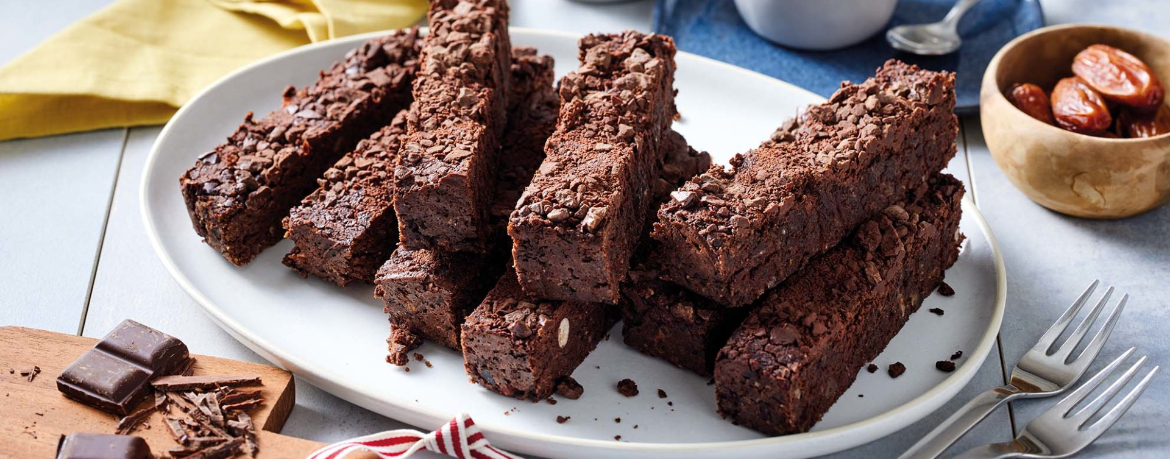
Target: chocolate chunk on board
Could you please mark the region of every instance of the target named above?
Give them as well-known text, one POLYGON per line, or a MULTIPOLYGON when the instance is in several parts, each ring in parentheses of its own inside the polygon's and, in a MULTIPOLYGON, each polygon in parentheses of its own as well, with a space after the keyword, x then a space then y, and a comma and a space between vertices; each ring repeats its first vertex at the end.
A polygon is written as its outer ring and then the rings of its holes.
POLYGON ((508 4, 503 0, 438 0, 432 2, 427 18, 431 33, 424 39, 420 70, 414 87, 410 121, 395 173, 395 204, 401 244, 409 249, 435 249, 451 251, 487 251, 491 234, 490 212, 499 161, 499 148, 505 128, 511 48, 508 32, 508 4))
POLYGON ((854 381, 860 369, 880 353, 943 278, 944 271, 957 260, 961 238, 958 232, 962 184, 951 176, 939 174, 932 178, 923 193, 913 193, 907 201, 862 224, 853 235, 836 247, 811 261, 807 266, 765 296, 720 351, 715 366, 716 396, 720 413, 744 426, 772 435, 805 432, 813 426, 854 381))
POLYGON ((58 443, 56 459, 150 459, 154 457, 146 441, 136 436, 86 433, 73 433, 62 436, 58 443))
POLYGON ((596 346, 616 320, 615 312, 603 304, 539 299, 523 292, 510 268, 462 326, 462 337, 466 371, 476 383, 503 395, 536 402, 552 395, 560 380, 569 376, 596 346))
POLYGON ((543 142, 553 130, 559 101, 553 89, 553 59, 548 56, 539 56, 533 48, 515 48, 511 74, 508 128, 504 138, 503 155, 493 208, 493 233, 492 248, 487 254, 423 249, 413 250, 401 247, 385 262, 376 275, 375 295, 384 301, 384 311, 389 314, 392 334, 389 340, 389 363, 405 365, 408 351, 421 344, 423 338, 431 339, 459 351, 459 326, 495 284, 508 263, 510 242, 506 235, 506 217, 543 158, 543 142))
POLYGON ((768 142, 731 160, 731 168, 714 167, 672 194, 672 200, 660 209, 652 237, 662 243, 665 256, 656 261, 670 281, 731 307, 747 305, 784 280, 812 258, 834 246, 861 223, 900 200, 947 164, 956 151, 957 119, 954 114, 954 74, 927 71, 892 60, 864 83, 843 85, 826 103, 813 107, 775 132, 768 142))
POLYGON ((580 67, 563 78, 559 87, 562 103, 557 129, 546 144, 546 157, 512 214, 508 231, 514 240, 513 255, 519 282, 527 292, 541 298, 617 304, 620 284, 624 278, 649 209, 654 180, 661 165, 660 148, 676 114, 673 85, 675 47, 672 39, 663 35, 626 32, 612 35, 588 35, 579 42, 580 67))
POLYGON ((87 351, 64 370, 56 379, 58 390, 69 398, 110 413, 125 415, 148 393, 150 380, 156 377, 172 374, 181 368, 189 357, 187 346, 177 339, 134 321, 126 319, 119 324, 91 349, 87 351))
POLYGON ((250 113, 226 142, 200 157, 180 179, 181 190, 195 230, 205 241, 233 264, 243 266, 283 237, 282 218, 318 185, 316 180, 362 139, 391 122, 394 115, 411 103, 410 89, 417 65, 418 45, 417 29, 405 29, 370 40, 347 54, 344 60, 333 64, 312 86, 299 90, 289 86, 283 95, 283 107, 256 121, 250 113))
POLYGON ((195 389, 211 390, 222 387, 253 386, 261 384, 260 377, 247 375, 216 375, 182 376, 159 376, 150 384, 157 389, 167 391, 179 391, 195 389))

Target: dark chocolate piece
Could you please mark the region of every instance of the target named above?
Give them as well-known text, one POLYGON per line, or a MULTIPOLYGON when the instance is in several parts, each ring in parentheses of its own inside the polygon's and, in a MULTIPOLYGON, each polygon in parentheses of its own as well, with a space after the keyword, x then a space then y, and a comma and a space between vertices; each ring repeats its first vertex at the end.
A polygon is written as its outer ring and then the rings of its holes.
POLYGON ((611 35, 588 35, 579 41, 580 68, 563 78, 559 87, 562 103, 557 129, 546 144, 546 158, 510 218, 509 233, 514 241, 513 253, 519 280, 525 291, 541 298, 615 304, 620 300, 619 291, 646 220, 655 181, 662 164, 662 146, 676 114, 673 89, 675 45, 669 37, 630 31, 611 35))
POLYGON ((181 368, 189 357, 187 346, 175 338, 131 320, 125 320, 99 342, 66 368, 57 378, 58 389, 67 397, 114 414, 125 415, 147 394, 150 380, 156 377, 172 374, 181 368))
POLYGON ((168 391, 182 391, 194 389, 210 390, 222 387, 251 386, 261 384, 260 377, 244 375, 202 375, 198 376, 165 376, 157 378, 150 384, 157 389, 168 391))
MULTIPOLYGON (((771 435, 805 432, 813 426, 855 380, 861 368, 878 356, 943 278, 944 271, 957 260, 961 238, 958 233, 963 185, 951 176, 940 174, 929 180, 926 189, 912 194, 901 204, 888 207, 880 215, 865 222, 841 244, 811 261, 807 266, 766 295, 720 351, 715 367, 716 395, 720 413, 746 427, 771 435)), ((906 369, 900 362, 890 366, 890 376, 895 377, 906 369)))
POLYGON ((751 303, 815 257, 838 244, 849 232, 887 207, 905 199, 907 191, 919 188, 925 180, 943 169, 956 152, 957 120, 954 113, 954 74, 932 72, 891 60, 872 78, 860 84, 845 84, 826 103, 809 108, 801 117, 776 132, 769 141, 731 161, 732 168, 715 167, 671 194, 673 199, 660 209, 652 236, 664 245, 657 262, 669 280, 733 308, 751 303))
POLYGON ((153 458, 151 451, 145 440, 136 436, 84 433, 73 433, 62 436, 58 444, 56 459, 149 459, 153 458))

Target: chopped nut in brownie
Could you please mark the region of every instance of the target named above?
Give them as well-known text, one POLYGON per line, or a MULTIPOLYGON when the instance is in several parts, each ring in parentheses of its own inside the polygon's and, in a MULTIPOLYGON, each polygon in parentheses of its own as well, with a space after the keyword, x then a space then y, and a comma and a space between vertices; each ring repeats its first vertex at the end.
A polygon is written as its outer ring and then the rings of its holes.
POLYGON ((636 383, 632 380, 627 378, 622 380, 618 382, 617 387, 619 393, 626 397, 632 397, 638 395, 639 391, 636 383))
POLYGON ((938 287, 938 291, 942 296, 949 297, 954 295, 955 293, 954 289, 946 282, 942 282, 938 287))
POLYGON ((900 362, 896 362, 888 367, 888 373, 891 378, 897 378, 903 374, 906 370, 906 366, 900 362))
POLYGON ((935 367, 939 370, 943 372, 949 373, 954 371, 956 367, 955 362, 948 360, 944 360, 940 361, 937 361, 935 367))

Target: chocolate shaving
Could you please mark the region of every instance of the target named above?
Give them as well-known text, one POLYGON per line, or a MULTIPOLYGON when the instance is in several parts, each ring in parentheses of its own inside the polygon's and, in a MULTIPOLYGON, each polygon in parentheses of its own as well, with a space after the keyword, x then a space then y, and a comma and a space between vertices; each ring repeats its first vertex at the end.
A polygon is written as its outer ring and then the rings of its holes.
POLYGON ((224 405, 222 408, 226 411, 238 410, 250 408, 259 405, 262 401, 258 399, 254 399, 228 405, 224 405))
POLYGON ((35 366, 30 369, 20 371, 20 375, 27 377, 27 382, 33 382, 35 378, 41 371, 40 366, 35 366))
POLYGON ((207 390, 211 390, 223 387, 246 386, 261 385, 260 377, 256 376, 165 376, 154 380, 151 384, 155 389, 167 391, 176 391, 198 389, 207 390))
POLYGON ((124 435, 134 430, 135 427, 152 413, 156 411, 154 406, 148 406, 137 410, 120 419, 116 425, 115 430, 115 434, 124 435))
POLYGON ((235 455, 239 452, 244 443, 244 439, 240 438, 235 438, 229 441, 218 445, 203 449, 191 455, 187 456, 188 459, 225 459, 235 455))

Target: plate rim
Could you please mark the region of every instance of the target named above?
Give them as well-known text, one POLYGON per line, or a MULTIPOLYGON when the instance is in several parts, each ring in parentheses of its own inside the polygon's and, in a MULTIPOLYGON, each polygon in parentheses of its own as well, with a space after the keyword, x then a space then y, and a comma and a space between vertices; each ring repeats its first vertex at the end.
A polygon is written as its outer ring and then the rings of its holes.
MULTIPOLYGON (((930 389, 900 406, 869 418, 820 431, 745 440, 681 443, 618 442, 532 432, 489 422, 476 424, 483 430, 509 436, 516 439, 554 445, 636 452, 695 452, 781 446, 792 443, 840 436, 855 431, 873 431, 876 426, 886 425, 894 428, 877 429, 882 434, 848 448, 875 441, 920 420, 946 403, 971 381, 986 360, 1002 326, 1006 305, 1006 272, 1003 257, 994 234, 972 198, 970 189, 961 202, 963 212, 971 217, 987 239, 996 273, 995 309, 989 326, 972 354, 980 356, 977 364, 973 358, 930 389)), ((203 294, 181 271, 164 246, 148 198, 163 141, 194 102, 241 74, 274 61, 341 43, 357 43, 401 29, 390 29, 299 46, 246 65, 222 77, 201 90, 177 111, 159 133, 144 164, 139 193, 139 208, 151 246, 170 275, 217 325, 238 341, 270 362, 312 382, 319 388, 351 403, 365 407, 355 398, 378 399, 402 413, 415 413, 434 420, 436 424, 448 421, 451 413, 438 413, 428 407, 367 395, 362 385, 345 381, 285 351, 241 325, 203 294), (337 390, 330 390, 329 386, 335 386, 353 395, 337 390)), ((743 73, 808 94, 821 101, 825 98, 785 81, 706 57, 679 51, 679 56, 712 64, 727 71, 743 73)), ((509 26, 509 32, 577 40, 581 35, 568 32, 509 26)), ((372 410, 393 419, 397 418, 372 410)))

